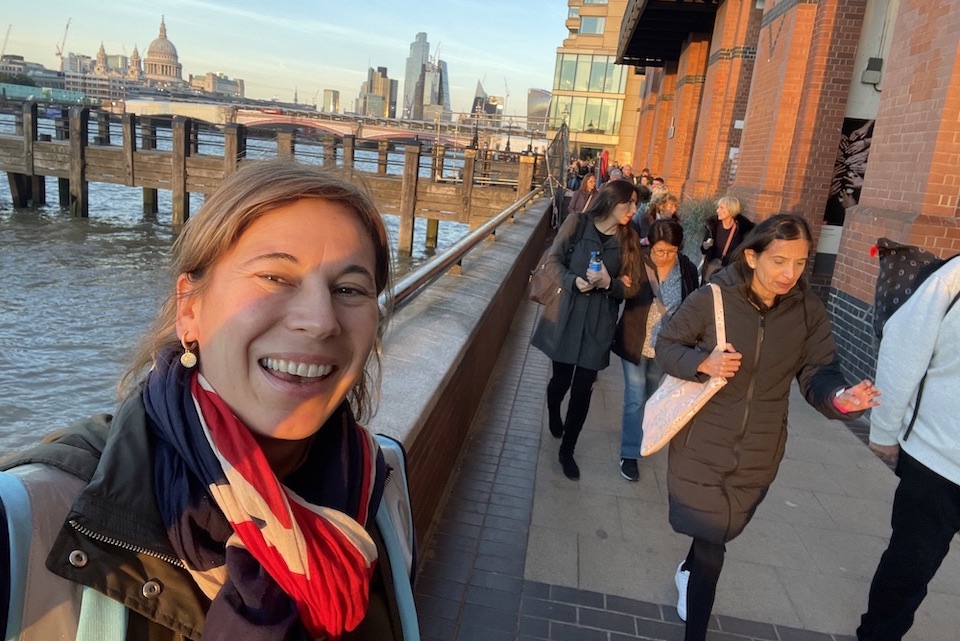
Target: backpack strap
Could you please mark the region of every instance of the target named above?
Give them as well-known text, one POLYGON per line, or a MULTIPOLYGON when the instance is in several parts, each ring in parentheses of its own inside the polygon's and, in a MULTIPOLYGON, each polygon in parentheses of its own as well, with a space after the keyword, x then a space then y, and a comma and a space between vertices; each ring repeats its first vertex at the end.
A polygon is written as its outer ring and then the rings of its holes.
POLYGON ((116 601, 92 588, 85 586, 83 589, 76 641, 124 641, 127 633, 128 610, 121 602, 116 601))
POLYGON ((11 640, 19 638, 22 626, 23 606, 26 583, 30 542, 32 537, 32 513, 28 494, 22 482, 17 476, 4 472, 0 472, 0 500, 5 508, 8 534, 9 563, 8 567, 10 588, 8 609, 6 618, 7 624, 4 639, 11 640))
POLYGON ((406 468, 406 456, 402 445, 399 441, 378 433, 376 437, 389 470, 382 500, 376 516, 376 521, 385 545, 393 579, 393 589, 399 611, 404 641, 420 641, 418 621, 412 588, 415 577, 416 552, 413 522, 406 468))

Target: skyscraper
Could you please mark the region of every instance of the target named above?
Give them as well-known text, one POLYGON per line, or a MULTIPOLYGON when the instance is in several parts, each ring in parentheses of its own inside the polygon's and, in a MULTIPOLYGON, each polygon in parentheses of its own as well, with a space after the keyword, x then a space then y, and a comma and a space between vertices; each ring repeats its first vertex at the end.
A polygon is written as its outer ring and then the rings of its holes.
POLYGON ((423 67, 429 60, 430 46, 425 32, 419 32, 410 46, 410 54, 406 61, 401 114, 401 118, 411 118, 413 113, 417 82, 420 78, 423 67))

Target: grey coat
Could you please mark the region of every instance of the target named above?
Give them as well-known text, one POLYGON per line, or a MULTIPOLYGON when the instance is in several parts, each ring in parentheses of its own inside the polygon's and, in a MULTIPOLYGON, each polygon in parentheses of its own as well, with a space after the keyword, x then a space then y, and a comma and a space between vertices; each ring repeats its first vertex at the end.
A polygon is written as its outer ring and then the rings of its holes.
POLYGON ((624 296, 624 285, 618 278, 621 269, 620 244, 616 234, 604 240, 588 215, 571 213, 560 227, 551 247, 547 268, 563 288, 563 295, 544 308, 531 342, 533 346, 545 353, 551 360, 595 370, 603 369, 609 365, 609 351, 615 332, 619 304, 624 296), (577 277, 585 277, 591 251, 601 251, 601 257, 612 279, 610 289, 579 292, 575 283, 577 277))
MULTIPOLYGON (((847 384, 835 361, 835 344, 829 319, 821 301, 800 284, 778 300, 774 307, 763 314, 747 297, 744 283, 731 266, 718 272, 713 281, 721 287, 727 340, 743 357, 740 369, 728 382, 670 442, 668 468, 669 518, 674 531, 717 543, 729 542, 743 531, 776 476, 786 446, 789 391, 795 377, 807 402, 829 419, 856 418, 860 413, 842 415, 832 404, 834 392, 847 384)), ((656 359, 666 373, 687 380, 706 380, 696 369, 717 343, 711 290, 704 286, 691 294, 661 330, 656 346, 656 359)))

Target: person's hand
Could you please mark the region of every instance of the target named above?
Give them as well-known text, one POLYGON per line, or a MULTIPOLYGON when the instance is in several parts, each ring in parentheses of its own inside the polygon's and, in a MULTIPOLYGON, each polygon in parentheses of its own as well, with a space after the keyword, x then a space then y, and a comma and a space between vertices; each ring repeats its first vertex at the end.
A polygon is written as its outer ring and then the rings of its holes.
POLYGON ((577 288, 580 292, 584 293, 594 289, 594 286, 584 279, 578 276, 575 282, 577 288))
POLYGON ((869 449, 877 455, 881 459, 889 463, 896 464, 900 453, 901 448, 899 444, 889 445, 880 445, 870 441, 868 444, 869 449))
POLYGON ((704 250, 708 250, 713 246, 714 242, 713 238, 707 238, 707 239, 703 241, 702 246, 704 250))
POLYGON ((739 370, 743 355, 736 351, 732 344, 727 343, 723 352, 715 350, 698 366, 698 371, 712 377, 717 377, 730 378, 739 370))
POLYGON ((870 381, 865 379, 853 386, 848 388, 841 394, 834 398, 834 405, 841 411, 845 413, 856 412, 862 411, 866 409, 878 406, 880 404, 877 398, 882 394, 870 381))
POLYGON ((590 269, 587 270, 586 275, 586 279, 592 287, 596 288, 605 289, 609 288, 612 279, 604 263, 600 262, 600 270, 595 271, 590 269))

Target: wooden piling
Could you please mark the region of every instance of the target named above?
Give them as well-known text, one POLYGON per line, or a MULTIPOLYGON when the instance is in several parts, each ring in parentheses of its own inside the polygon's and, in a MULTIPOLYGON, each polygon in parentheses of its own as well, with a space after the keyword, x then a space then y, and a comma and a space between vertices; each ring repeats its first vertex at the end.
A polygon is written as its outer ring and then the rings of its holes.
POLYGON ((232 123, 225 125, 224 131, 224 167, 225 177, 230 175, 236 171, 241 160, 245 158, 247 149, 246 144, 246 126, 239 124, 232 123))
POLYGON ((517 194, 518 199, 529 192, 532 188, 535 165, 535 157, 528 155, 521 155, 519 158, 519 168, 517 194))
POLYGON ((190 155, 190 133, 192 122, 181 116, 175 116, 172 121, 172 131, 173 135, 171 167, 172 171, 171 181, 172 199, 172 223, 175 228, 183 225, 189 216, 189 193, 186 188, 186 160, 190 155))
POLYGON ((406 145, 404 157, 404 169, 402 181, 400 203, 400 220, 398 232, 398 251, 400 255, 408 256, 412 254, 413 237, 415 222, 416 194, 419 175, 419 167, 421 148, 419 143, 406 145))
POLYGON ((134 155, 137 149, 136 138, 136 118, 134 114, 128 113, 124 113, 121 117, 121 129, 125 183, 126 186, 135 186, 134 163, 134 155))
POLYGON ((343 168, 348 168, 352 169, 354 167, 355 161, 356 137, 353 135, 348 134, 343 136, 343 168))
POLYGON ((464 164, 462 176, 462 182, 460 186, 461 212, 461 220, 469 220, 471 205, 474 178, 476 166, 477 150, 472 148, 464 149, 464 164))
POLYGON ((323 166, 326 168, 332 168, 336 167, 336 137, 330 133, 322 137, 322 144, 323 166))
POLYGON ((387 169, 389 146, 389 141, 381 140, 378 143, 378 160, 377 173, 380 175, 387 175, 387 169))
POLYGON ((88 138, 89 116, 90 108, 77 106, 70 109, 70 154, 71 158, 69 176, 69 209, 72 216, 85 218, 89 216, 89 188, 86 178, 86 150, 88 138))
MULTIPOLYGON (((157 149, 157 129, 155 123, 148 117, 141 117, 141 148, 145 151, 157 149)), ((143 187, 143 212, 146 214, 155 214, 159 212, 158 191, 156 188, 151 188, 143 187)))
POLYGON ((294 156, 294 133, 292 129, 286 129, 277 132, 277 150, 278 158, 292 159, 294 156))
POLYGON ((107 146, 111 144, 110 119, 110 113, 106 111, 96 111, 97 132, 96 144, 107 146))

